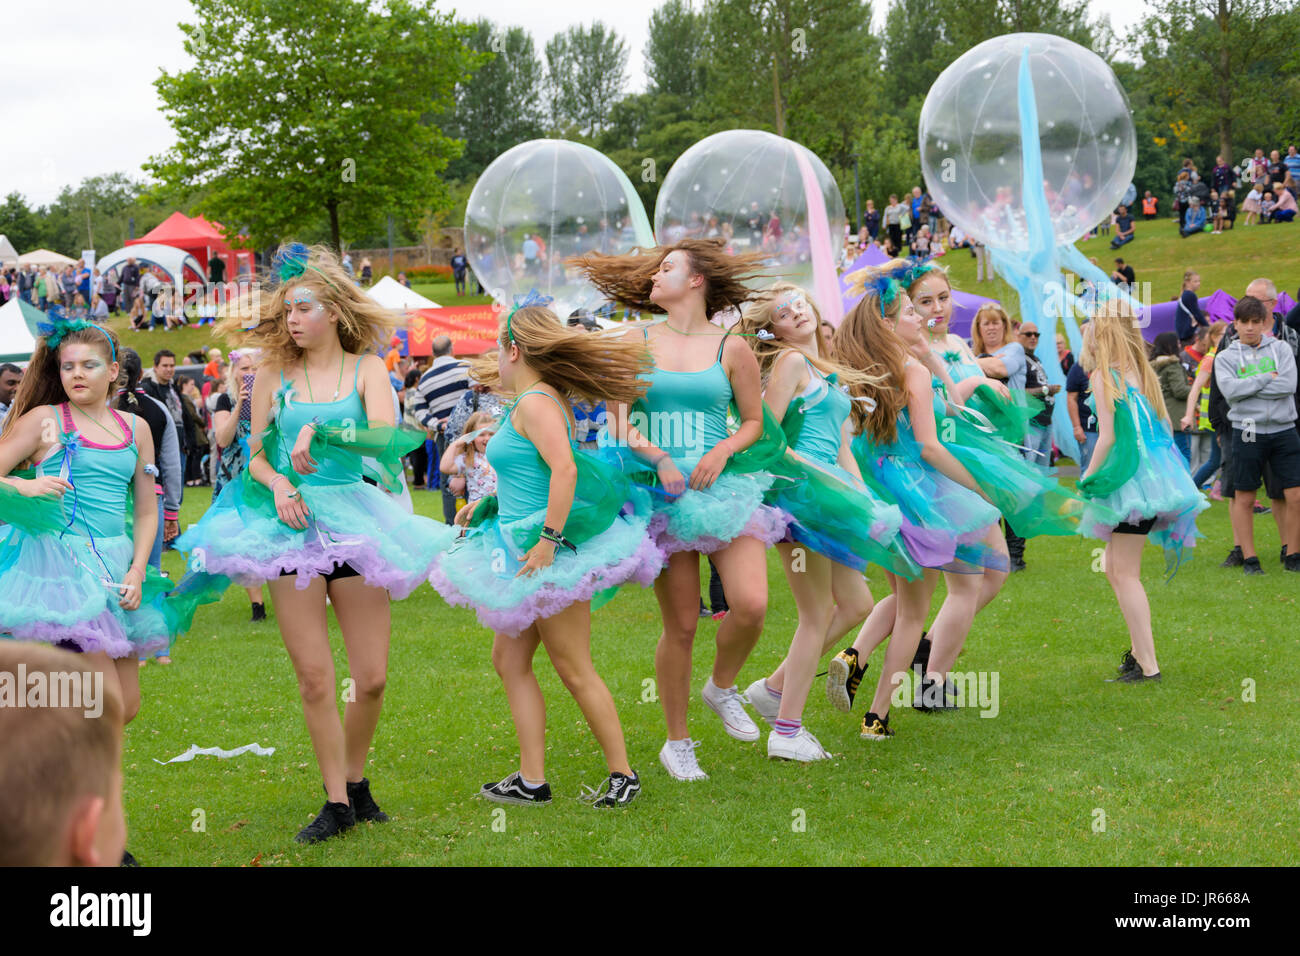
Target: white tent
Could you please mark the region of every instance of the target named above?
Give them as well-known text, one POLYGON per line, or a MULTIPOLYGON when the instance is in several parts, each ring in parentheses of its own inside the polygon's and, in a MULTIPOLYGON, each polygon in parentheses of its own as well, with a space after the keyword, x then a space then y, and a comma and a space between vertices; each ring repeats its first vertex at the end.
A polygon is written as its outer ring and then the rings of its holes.
POLYGON ((37 266, 43 265, 52 266, 75 266, 77 260, 46 249, 38 249, 22 255, 18 257, 19 266, 29 264, 37 266))
POLYGON ((19 255, 12 244, 4 234, 0 234, 0 264, 7 264, 11 262, 15 262, 19 259, 19 255))
POLYGON ((44 317, 39 310, 15 296, 0 307, 0 361, 7 362, 27 361, 31 357, 36 344, 29 318, 34 322, 39 317, 44 317))
POLYGON ((367 295, 384 307, 401 312, 427 308, 441 308, 437 303, 405 287, 391 277, 385 276, 366 291, 367 295))
POLYGON ((103 276, 113 269, 120 271, 128 258, 135 258, 141 267, 152 266, 160 268, 169 276, 173 288, 184 290, 186 281, 185 272, 188 268, 193 274, 191 281, 198 282, 203 281, 204 273, 198 259, 190 253, 176 247, 153 243, 138 243, 119 249, 99 259, 95 264, 103 276))

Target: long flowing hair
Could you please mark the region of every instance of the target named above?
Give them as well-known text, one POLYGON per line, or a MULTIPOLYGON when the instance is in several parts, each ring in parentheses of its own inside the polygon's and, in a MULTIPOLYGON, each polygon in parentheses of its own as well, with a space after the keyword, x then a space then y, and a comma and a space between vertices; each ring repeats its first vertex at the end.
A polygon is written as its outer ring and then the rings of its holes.
POLYGON ((883 377, 870 374, 832 360, 825 356, 822 349, 821 316, 814 300, 799 286, 786 282, 779 282, 762 292, 747 305, 740 321, 732 331, 741 333, 754 352, 759 364, 762 382, 765 386, 779 358, 791 352, 799 353, 823 375, 837 374, 839 384, 846 386, 861 385, 885 386, 883 377), (809 306, 816 325, 816 355, 807 355, 792 344, 776 338, 773 326, 779 303, 793 294, 801 294, 809 306))
MULTIPOLYGON (((1138 329, 1137 319, 1130 305, 1124 300, 1113 299, 1103 302, 1094 318, 1085 326, 1079 363, 1090 374, 1097 368, 1118 371, 1122 379, 1126 371, 1131 371, 1140 379, 1140 390, 1160 419, 1168 420, 1168 414, 1159 380, 1148 358, 1146 345, 1138 329)), ((1111 374, 1102 375, 1102 394, 1109 408, 1113 409, 1115 401, 1122 393, 1122 387, 1116 384, 1111 374)))
POLYGON ((710 317, 729 308, 738 308, 757 294, 744 283, 749 280, 762 277, 769 260, 765 253, 728 254, 723 240, 688 238, 666 246, 662 245, 621 255, 591 253, 566 259, 566 266, 576 269, 608 298, 638 311, 663 314, 664 309, 650 301, 653 277, 666 257, 674 251, 684 252, 689 260, 692 273, 703 275, 706 313, 710 317))
MULTIPOLYGON (((652 370, 651 356, 644 344, 622 338, 623 330, 615 337, 608 333, 593 333, 565 326, 551 309, 540 306, 527 306, 516 309, 507 319, 502 320, 497 342, 502 349, 508 349, 512 343, 519 348, 523 361, 541 376, 542 380, 570 399, 598 403, 603 401, 632 404, 645 393, 649 382, 641 377, 652 370)), ((473 380, 500 392, 502 387, 496 357, 482 357, 470 364, 473 380)))
MULTIPOLYGON (((273 274, 264 279, 252 295, 231 306, 230 312, 215 325, 214 333, 225 336, 234 346, 248 346, 261 349, 261 363, 284 369, 302 361, 303 351, 290 337, 286 320, 286 295, 291 288, 310 288, 316 300, 338 316, 337 330, 341 346, 347 352, 360 355, 390 341, 399 322, 397 314, 369 298, 343 269, 334 253, 322 246, 307 247, 302 273, 285 279, 273 274)), ((291 250, 291 245, 282 245, 276 256, 277 262, 291 250)))
MULTIPOLYGON (((47 405, 58 405, 69 400, 62 383, 59 366, 59 350, 66 344, 80 343, 94 346, 101 352, 106 363, 111 363, 113 354, 121 355, 122 348, 115 332, 107 324, 99 327, 78 329, 66 333, 57 349, 49 349, 45 337, 38 338, 31 360, 23 375, 0 434, 2 438, 16 427, 18 420, 31 409, 47 405)), ((116 382, 109 382, 108 398, 112 398, 116 390, 116 382)))
POLYGON ((897 419, 907 406, 908 398, 905 383, 906 345, 885 320, 885 316, 897 317, 902 299, 896 296, 882 315, 880 295, 873 290, 868 292, 844 318, 833 338, 833 348, 837 361, 872 376, 879 384, 853 384, 849 390, 854 398, 870 399, 874 407, 855 400, 851 413, 855 432, 868 434, 873 442, 879 445, 891 443, 897 438, 897 419))

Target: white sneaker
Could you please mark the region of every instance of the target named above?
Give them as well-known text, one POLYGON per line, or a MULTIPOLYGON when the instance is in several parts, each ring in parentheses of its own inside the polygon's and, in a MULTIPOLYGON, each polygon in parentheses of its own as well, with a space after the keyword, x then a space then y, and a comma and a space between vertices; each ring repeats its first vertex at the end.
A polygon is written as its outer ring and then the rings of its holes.
POLYGON ((748 742, 758 740, 761 732, 745 710, 744 705, 749 702, 746 697, 738 692, 736 688, 719 689, 709 677, 702 691, 703 700, 723 721, 725 731, 735 739, 748 742))
POLYGON ((662 765, 673 778, 680 781, 691 781, 708 779, 708 775, 701 770, 696 759, 695 750, 700 744, 688 738, 682 741, 668 740, 660 751, 659 758, 662 765))
POLYGON ((769 733, 767 748, 769 758, 806 762, 827 759, 831 756, 806 728, 801 728, 798 734, 793 737, 782 736, 774 730, 769 733))
POLYGON ((768 689, 765 678, 760 678, 747 688, 744 695, 759 714, 770 726, 779 715, 780 703, 780 697, 772 694, 768 689))

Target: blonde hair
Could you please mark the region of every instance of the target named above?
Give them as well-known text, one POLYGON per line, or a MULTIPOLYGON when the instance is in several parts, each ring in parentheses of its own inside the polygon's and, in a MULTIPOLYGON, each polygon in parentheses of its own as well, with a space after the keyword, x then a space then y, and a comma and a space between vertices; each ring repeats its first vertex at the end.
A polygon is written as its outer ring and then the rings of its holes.
MULTIPOLYGON (((644 394, 649 384, 641 376, 650 374, 652 362, 648 348, 643 344, 623 339, 624 330, 594 333, 566 327, 551 309, 539 306, 517 308, 501 321, 498 343, 501 349, 508 350, 512 344, 518 347, 522 360, 548 384, 567 397, 595 403, 608 401, 631 404, 644 394)), ((473 380, 500 391, 501 383, 497 361, 480 357, 470 365, 473 380)))
MULTIPOLYGON (((462 436, 467 435, 489 423, 495 424, 498 419, 488 411, 477 411, 469 416, 462 430, 462 436)), ((476 458, 477 450, 472 441, 463 444, 466 467, 473 467, 476 458)))
POLYGON ((765 386, 778 360, 791 351, 802 356, 823 375, 837 374, 839 384, 846 386, 857 384, 881 387, 886 383, 883 377, 871 375, 840 364, 826 357, 822 350, 821 317, 814 300, 800 287, 788 282, 779 282, 764 291, 748 305, 734 331, 742 334, 754 352, 759 364, 761 378, 765 386), (775 337, 773 326, 778 302, 791 294, 801 294, 809 306, 816 324, 815 338, 817 351, 815 356, 808 356, 792 344, 775 337), (760 337, 761 332, 773 333, 771 337, 760 337))
MULTIPOLYGON (((1084 370, 1090 374, 1097 369, 1115 370, 1123 379, 1125 372, 1131 371, 1140 379, 1139 389, 1160 419, 1168 421, 1169 417, 1158 377, 1148 358, 1146 345, 1138 329, 1137 319, 1130 305, 1125 300, 1111 299, 1101 304, 1091 321, 1085 326, 1079 360, 1084 370)), ((1102 396, 1111 410, 1123 391, 1111 375, 1102 375, 1102 396)))
POLYGON ((238 393, 238 387, 235 370, 239 362, 245 357, 250 358, 255 368, 261 359, 261 350, 254 348, 232 350, 227 359, 225 390, 233 399, 238 393))
MULTIPOLYGON (((0 867, 52 865, 58 861, 63 830, 80 800, 86 797, 103 797, 111 806, 115 772, 120 763, 124 708, 116 680, 104 680, 101 685, 102 713, 88 718, 84 700, 76 706, 57 706, 57 699, 50 706, 19 708, 0 706, 0 771, 5 781, 6 811, 0 817, 0 867)), ((0 641, 0 672, 16 676, 19 665, 25 665, 29 674, 39 671, 49 675, 78 673, 83 679, 90 668, 82 656, 45 645, 16 641, 0 641)))
MULTIPOLYGON (((302 274, 283 281, 277 276, 268 277, 248 300, 239 302, 214 328, 215 334, 224 335, 234 346, 247 345, 261 349, 263 362, 279 368, 289 368, 302 360, 303 349, 293 342, 286 324, 286 297, 289 289, 306 288, 313 292, 315 300, 338 316, 337 330, 339 341, 345 352, 361 355, 389 341, 398 324, 398 316, 366 296, 342 268, 336 255, 326 247, 310 246, 302 274)), ((282 246, 276 257, 286 254, 288 244, 282 246)))
POLYGON ((987 352, 981 327, 981 323, 986 316, 992 316, 1001 320, 1004 331, 1004 337, 1003 346, 1011 342, 1012 324, 1009 315, 999 303, 989 302, 979 308, 972 320, 972 331, 971 331, 973 351, 979 355, 987 352))
POLYGON ((1197 270, 1192 269, 1185 270, 1182 282, 1183 282, 1184 289, 1192 279, 1192 278, 1198 275, 1197 270))
MULTIPOLYGON (((880 296, 870 290, 845 317, 835 333, 832 345, 838 362, 870 375, 875 383, 853 383, 848 388, 854 398, 866 398, 876 403, 870 411, 859 401, 853 402, 851 413, 855 432, 868 434, 874 444, 889 444, 897 438, 897 420, 907 406, 908 399, 905 385, 906 345, 885 320, 886 315, 896 318, 901 306, 901 296, 896 296, 882 314, 880 296)), ((878 271, 878 275, 890 271, 886 268, 878 271)))

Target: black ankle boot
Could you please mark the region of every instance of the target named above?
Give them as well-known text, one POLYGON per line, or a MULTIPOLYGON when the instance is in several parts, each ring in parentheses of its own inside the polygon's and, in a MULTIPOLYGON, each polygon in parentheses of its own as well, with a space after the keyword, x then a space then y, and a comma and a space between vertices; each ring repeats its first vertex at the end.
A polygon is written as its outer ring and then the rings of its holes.
POLYGON ((252 609, 251 622, 258 622, 266 620, 266 613, 264 603, 259 602, 252 603, 252 609))
POLYGON ((378 806, 371 795, 368 778, 364 778, 359 782, 347 782, 347 792, 357 821, 388 822, 389 818, 378 806))
POLYGON ((355 825, 356 817, 351 806, 343 803, 327 802, 313 822, 298 833, 295 839, 300 843, 317 843, 340 834, 355 825))

